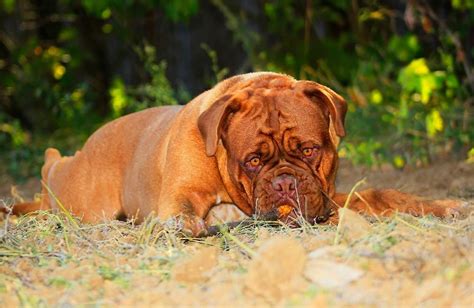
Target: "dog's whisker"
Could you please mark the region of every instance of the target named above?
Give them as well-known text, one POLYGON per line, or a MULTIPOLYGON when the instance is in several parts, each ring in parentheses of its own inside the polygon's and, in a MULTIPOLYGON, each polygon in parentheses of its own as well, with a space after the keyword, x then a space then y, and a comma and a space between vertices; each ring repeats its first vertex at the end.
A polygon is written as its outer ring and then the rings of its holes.
POLYGON ((304 203, 305 207, 305 211, 304 216, 305 220, 308 220, 307 214, 308 215, 307 201, 307 197, 305 194, 304 197, 305 202, 304 203))
POLYGON ((258 196, 255 200, 255 209, 254 218, 257 219, 258 219, 258 218, 260 215, 260 209, 259 200, 258 196))
POLYGON ((294 179, 294 183, 296 195, 297 210, 297 214, 300 216, 304 215, 302 213, 300 198, 300 197, 297 184, 297 180, 295 179, 294 179))

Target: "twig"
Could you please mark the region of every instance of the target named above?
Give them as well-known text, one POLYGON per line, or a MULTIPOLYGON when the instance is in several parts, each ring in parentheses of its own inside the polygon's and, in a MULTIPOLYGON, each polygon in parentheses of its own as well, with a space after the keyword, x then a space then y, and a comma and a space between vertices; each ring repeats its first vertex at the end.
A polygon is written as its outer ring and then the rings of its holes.
POLYGON ((5 208, 7 213, 5 218, 4 221, 4 230, 3 234, 0 234, 0 238, 3 237, 5 237, 8 231, 9 219, 12 213, 12 208, 6 204, 7 203, 3 200, 1 200, 2 204, 1 206, 5 208))
MULTIPOLYGON (((341 222, 343 221, 345 215, 345 211, 342 211, 342 212, 339 217, 339 221, 337 227, 334 241, 334 245, 338 245, 340 241, 342 224, 341 222)), ((348 206, 353 193, 354 193, 356 188, 361 185, 365 183, 365 178, 363 178, 363 179, 357 182, 352 188, 347 198, 343 207, 343 209, 346 209, 348 206)))
POLYGON ((220 233, 222 233, 224 237, 225 237, 234 242, 248 254, 253 258, 254 257, 258 254, 247 245, 231 234, 230 233, 226 228, 220 225, 219 224, 220 233))
POLYGON ((395 217, 395 221, 396 220, 404 224, 417 231, 422 233, 426 231, 418 227, 413 225, 402 219, 397 215, 395 217))
POLYGON ((45 187, 48 192, 54 199, 60 208, 66 216, 68 218, 69 222, 73 224, 76 228, 79 228, 79 226, 72 215, 71 214, 64 206, 49 187, 43 180, 41 180, 41 184, 45 187))
POLYGON ((371 213, 378 221, 380 223, 382 222, 379 216, 375 213, 370 205, 366 199, 361 196, 358 192, 355 192, 355 194, 368 208, 371 213))

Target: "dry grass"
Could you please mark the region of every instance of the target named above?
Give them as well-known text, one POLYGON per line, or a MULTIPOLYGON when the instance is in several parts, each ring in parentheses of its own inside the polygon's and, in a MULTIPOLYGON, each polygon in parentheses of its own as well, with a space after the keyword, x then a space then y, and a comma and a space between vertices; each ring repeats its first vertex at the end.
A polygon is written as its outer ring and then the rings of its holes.
POLYGON ((432 218, 416 218, 403 215, 371 224, 356 214, 348 211, 340 226, 305 226, 299 229, 256 223, 231 230, 223 229, 221 235, 200 239, 186 238, 176 232, 161 225, 153 218, 140 225, 116 221, 95 225, 88 225, 73 221, 65 215, 44 212, 39 214, 3 219, 1 229, 7 231, 0 234, 0 305, 4 307, 18 306, 109 305, 209 305, 291 305, 336 306, 350 304, 384 306, 473 306, 473 243, 474 215, 461 220, 448 222, 432 218))

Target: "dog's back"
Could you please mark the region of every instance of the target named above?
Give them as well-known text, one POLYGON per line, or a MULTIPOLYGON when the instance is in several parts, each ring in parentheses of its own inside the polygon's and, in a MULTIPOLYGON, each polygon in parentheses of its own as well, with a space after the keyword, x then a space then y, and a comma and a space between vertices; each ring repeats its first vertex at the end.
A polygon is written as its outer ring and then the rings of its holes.
POLYGON ((181 108, 180 106, 168 106, 164 107, 152 108, 119 118, 105 125, 98 130, 88 139, 83 148, 72 156, 62 156, 56 148, 48 148, 45 153, 45 161, 41 171, 42 181, 42 192, 40 201, 18 204, 13 207, 13 214, 21 214, 42 209, 56 209, 63 206, 73 214, 88 222, 95 222, 104 219, 112 219, 122 215, 122 182, 127 171, 125 167, 129 165, 138 144, 143 141, 141 135, 152 126, 154 131, 165 130, 168 124, 176 115, 181 108))

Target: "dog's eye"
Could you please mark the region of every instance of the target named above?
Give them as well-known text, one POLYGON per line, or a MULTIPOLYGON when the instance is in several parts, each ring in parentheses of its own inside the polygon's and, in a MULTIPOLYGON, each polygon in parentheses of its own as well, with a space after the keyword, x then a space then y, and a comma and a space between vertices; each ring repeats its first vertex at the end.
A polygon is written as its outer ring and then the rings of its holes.
POLYGON ((302 152, 305 157, 309 157, 313 155, 314 149, 315 148, 304 148, 302 151, 302 152))
POLYGON ((248 171, 253 172, 257 172, 262 166, 262 161, 260 157, 258 156, 254 156, 245 162, 245 167, 248 171))
POLYGON ((255 167, 259 166, 261 162, 261 161, 259 157, 256 157, 252 158, 249 162, 250 166, 255 167))

